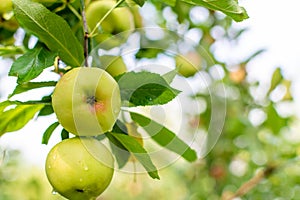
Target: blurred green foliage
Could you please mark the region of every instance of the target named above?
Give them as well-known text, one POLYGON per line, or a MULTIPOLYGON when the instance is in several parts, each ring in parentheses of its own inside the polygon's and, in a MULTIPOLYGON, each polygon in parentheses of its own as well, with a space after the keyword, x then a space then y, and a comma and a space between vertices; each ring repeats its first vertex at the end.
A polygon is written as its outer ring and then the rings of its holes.
POLYGON ((24 163, 25 160, 22 157, 20 152, 16 150, 6 149, 7 150, 0 149, 0 200, 13 200, 17 199, 28 200, 38 200, 43 199, 52 200, 56 200, 63 199, 56 195, 52 195, 52 190, 44 174, 44 170, 39 167, 30 165, 28 163, 24 163))

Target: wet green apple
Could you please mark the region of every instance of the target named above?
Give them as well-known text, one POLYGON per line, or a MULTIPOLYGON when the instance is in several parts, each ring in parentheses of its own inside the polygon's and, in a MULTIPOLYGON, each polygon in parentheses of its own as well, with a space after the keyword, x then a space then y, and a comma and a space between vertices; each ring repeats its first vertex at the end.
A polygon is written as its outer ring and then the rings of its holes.
POLYGON ((64 75, 62 77, 58 82, 54 90, 52 97, 52 106, 60 124, 69 132, 81 136, 93 136, 102 134, 108 131, 111 131, 116 121, 120 111, 121 102, 119 86, 112 76, 102 69, 93 67, 79 67, 71 70, 64 75))
POLYGON ((54 190, 63 196, 71 200, 88 200, 95 199, 107 188, 111 181, 113 176, 114 170, 113 166, 114 160, 109 150, 99 141, 93 138, 81 137, 74 137, 76 138, 67 139, 57 144, 52 148, 47 156, 45 168, 47 177, 54 190))
POLYGON ((101 64, 101 68, 108 72, 110 75, 114 77, 124 73, 127 71, 127 68, 121 56, 105 55, 101 56, 99 58, 101 64))
POLYGON ((190 77, 194 75, 201 69, 201 59, 200 55, 195 52, 190 52, 184 55, 178 55, 175 57, 176 67, 178 71, 179 74, 185 77, 190 77))

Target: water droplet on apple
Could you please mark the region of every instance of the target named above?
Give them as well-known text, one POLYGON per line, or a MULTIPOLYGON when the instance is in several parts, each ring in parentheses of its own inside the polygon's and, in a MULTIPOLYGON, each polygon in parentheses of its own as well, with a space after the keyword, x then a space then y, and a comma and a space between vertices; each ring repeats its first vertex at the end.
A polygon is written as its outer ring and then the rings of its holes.
POLYGON ((84 169, 86 171, 88 171, 89 168, 87 167, 89 166, 85 166, 84 169))
POLYGON ((78 180, 81 182, 84 180, 81 178, 78 180))
POLYGON ((54 188, 51 193, 54 195, 58 194, 57 190, 56 192, 54 188))
POLYGON ((51 165, 49 165, 48 167, 50 170, 51 166, 51 165))
POLYGON ((54 161, 56 159, 56 155, 54 155, 53 158, 54 161))

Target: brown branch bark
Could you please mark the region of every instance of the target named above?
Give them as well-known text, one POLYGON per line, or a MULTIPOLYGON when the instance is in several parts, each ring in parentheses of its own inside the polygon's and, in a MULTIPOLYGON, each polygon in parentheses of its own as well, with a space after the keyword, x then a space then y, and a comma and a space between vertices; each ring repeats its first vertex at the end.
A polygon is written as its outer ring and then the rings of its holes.
POLYGON ((246 194, 252 189, 256 186, 265 178, 269 176, 275 171, 276 167, 274 166, 270 166, 268 167, 254 175, 251 179, 243 184, 235 193, 230 195, 226 195, 222 196, 222 200, 232 200, 235 198, 244 196, 246 194))

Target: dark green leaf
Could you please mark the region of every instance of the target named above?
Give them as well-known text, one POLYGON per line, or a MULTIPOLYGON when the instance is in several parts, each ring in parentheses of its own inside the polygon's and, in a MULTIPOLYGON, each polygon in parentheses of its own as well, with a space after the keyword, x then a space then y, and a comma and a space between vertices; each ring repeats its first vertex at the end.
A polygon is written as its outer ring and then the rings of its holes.
POLYGON ((62 128, 61 134, 61 138, 62 140, 70 138, 69 137, 69 132, 67 130, 63 129, 62 128))
POLYGON ((130 72, 124 74, 117 77, 116 78, 120 87, 122 101, 129 102, 129 106, 135 106, 156 105, 163 104, 167 103, 173 99, 178 95, 179 91, 170 87, 163 77, 158 74, 147 72, 140 72, 138 73, 134 72, 130 72))
MULTIPOLYGON (((115 155, 119 168, 122 168, 127 163, 130 156, 130 154, 128 151, 121 143, 108 133, 104 135, 110 140, 110 144, 112 151, 112 153, 115 155)), ((110 132, 114 133, 127 134, 127 129, 124 123, 119 120, 118 119, 114 126, 112 131, 110 132)), ((98 140, 102 135, 98 136, 97 137, 98 140)))
POLYGON ((14 102, 9 101, 5 101, 5 102, 0 103, 0 113, 1 111, 0 120, 0 136, 7 132, 17 131, 18 130, 24 127, 34 116, 38 111, 42 109, 44 105, 37 105, 39 104, 33 105, 21 105, 14 102), (9 106, 14 106, 13 108, 9 109, 9 106))
POLYGON ((13 0, 14 6, 14 12, 17 19, 21 26, 31 33, 37 36, 41 41, 45 43, 50 50, 54 52, 58 52, 59 57, 67 64, 73 66, 81 66, 84 59, 83 52, 83 48, 73 33, 71 29, 65 20, 59 16, 51 12, 45 7, 41 4, 37 3, 27 0, 13 0))
POLYGON ((136 53, 135 57, 138 59, 147 58, 151 59, 152 58, 156 58, 158 54, 162 53, 163 52, 165 51, 163 49, 155 48, 142 48, 136 53))
POLYGON ((110 141, 110 145, 112 152, 115 156, 119 167, 120 168, 124 167, 125 165, 128 161, 130 156, 130 152, 113 136, 112 137, 111 133, 107 133, 106 135, 107 137, 110 141))
POLYGON ((144 5, 145 1, 146 0, 129 0, 129 2, 132 1, 137 4, 141 7, 144 5))
POLYGON ((248 18, 250 18, 249 17, 245 9, 244 8, 239 6, 237 0, 182 0, 185 2, 195 5, 197 5, 205 7, 209 9, 221 11, 222 12, 233 19, 238 22, 242 21, 248 18))
POLYGON ((27 82, 37 77, 44 69, 53 65, 54 64, 54 60, 56 55, 53 53, 48 51, 47 49, 39 47, 40 48, 35 48, 31 50, 30 50, 16 60, 13 64, 10 70, 9 75, 18 77, 17 83, 22 83, 27 82))
POLYGON ((135 157, 144 167, 147 171, 150 176, 155 179, 159 179, 159 176, 156 168, 152 162, 151 158, 150 157, 147 152, 135 138, 129 136, 124 134, 114 133, 108 133, 112 136, 122 144, 128 151, 132 153, 135 157))
POLYGON ((131 112, 131 116, 134 121, 136 122, 150 135, 152 139, 162 146, 176 153, 181 156, 185 159, 190 162, 194 161, 197 159, 197 155, 195 151, 189 147, 186 143, 179 138, 171 131, 160 124, 140 114, 131 112))
POLYGON ((47 145, 50 138, 53 132, 57 127, 59 124, 59 122, 55 122, 49 126, 44 133, 42 139, 42 144, 46 144, 47 145))
POLYGON ((26 82, 22 84, 17 85, 15 89, 12 94, 9 95, 9 98, 17 94, 19 94, 30 90, 39 88, 44 87, 50 87, 55 86, 57 82, 53 81, 48 81, 50 82, 26 82))
POLYGON ((52 105, 45 105, 40 111, 38 115, 39 116, 46 116, 51 114, 55 112, 54 111, 52 105))

